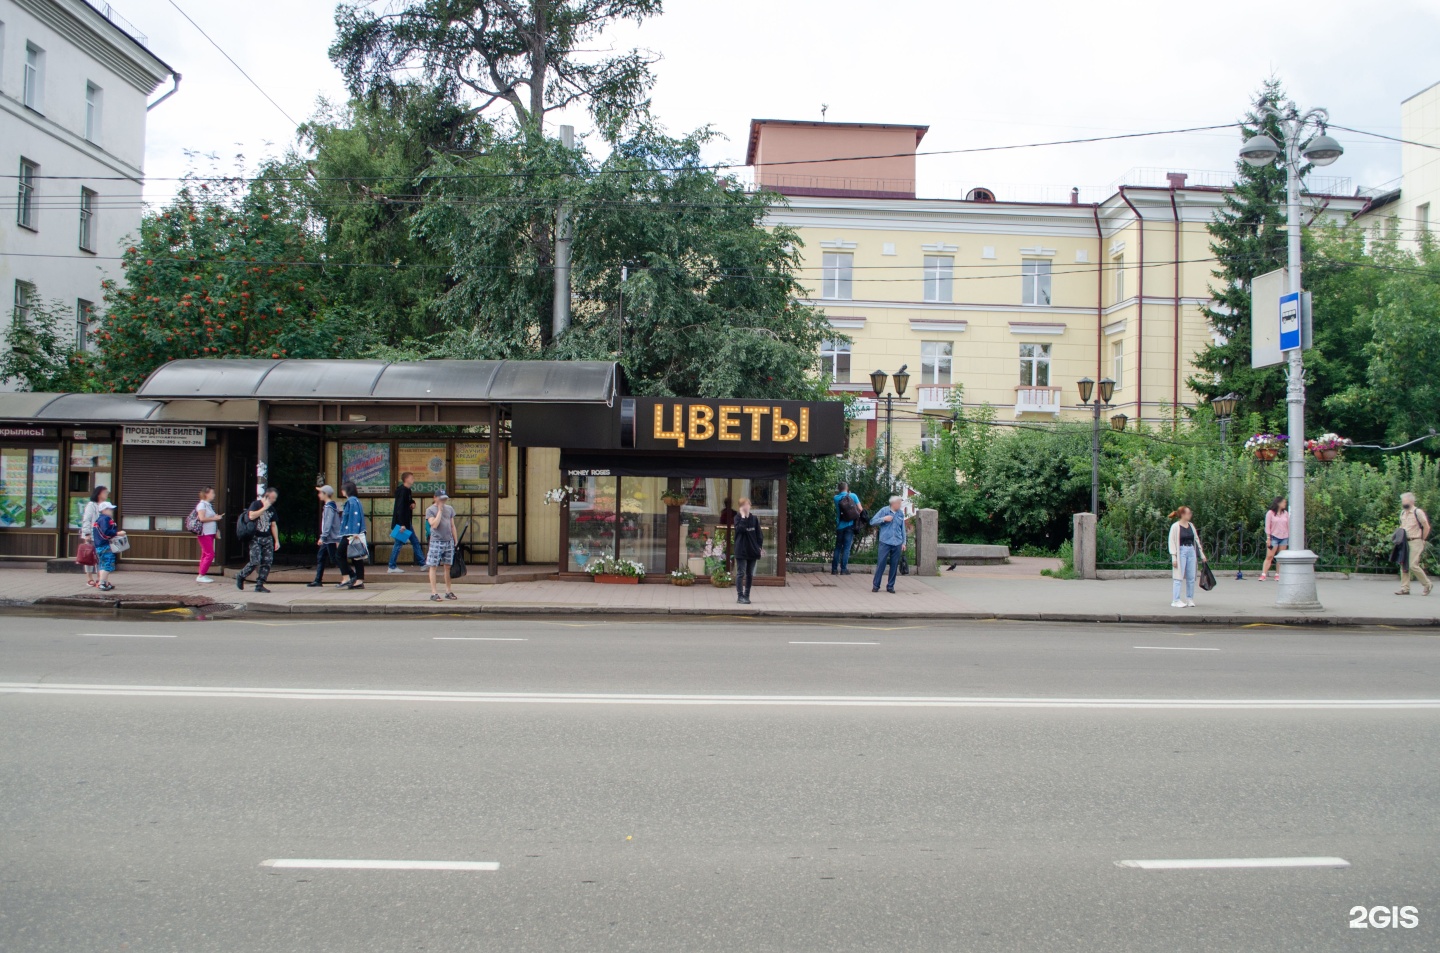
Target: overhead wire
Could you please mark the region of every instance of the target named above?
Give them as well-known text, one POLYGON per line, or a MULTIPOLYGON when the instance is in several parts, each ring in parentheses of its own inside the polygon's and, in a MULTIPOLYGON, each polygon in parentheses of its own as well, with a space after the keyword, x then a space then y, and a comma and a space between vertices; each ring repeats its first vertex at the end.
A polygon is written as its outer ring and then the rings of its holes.
POLYGON ((247 81, 289 121, 296 126, 300 125, 288 112, 245 71, 193 18, 173 0, 168 0, 171 6, 178 12, 228 61, 236 68, 247 81))

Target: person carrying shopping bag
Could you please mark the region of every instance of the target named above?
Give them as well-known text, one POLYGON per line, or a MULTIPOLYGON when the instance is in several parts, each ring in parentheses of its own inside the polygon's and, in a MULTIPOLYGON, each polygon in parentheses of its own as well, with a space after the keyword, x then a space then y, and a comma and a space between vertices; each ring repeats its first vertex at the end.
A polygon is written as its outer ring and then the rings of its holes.
POLYGON ((100 513, 99 506, 108 499, 108 488, 102 485, 95 487, 82 511, 78 524, 79 534, 79 542, 77 548, 77 561, 85 570, 87 586, 98 587, 98 561, 94 538, 94 527, 100 513))
POLYGON ((1198 530, 1192 522, 1192 512, 1190 508, 1182 505, 1168 516, 1176 521, 1170 526, 1168 548, 1172 561, 1172 608, 1195 607, 1194 593, 1199 565, 1205 558, 1198 530), (1185 600, 1181 599, 1182 581, 1185 587, 1185 600))
POLYGON ((365 531, 366 524, 363 506, 358 498, 358 490, 354 482, 345 482, 342 486, 345 503, 341 512, 342 556, 347 560, 350 570, 348 579, 339 584, 338 588, 363 589, 365 582, 365 565, 370 553, 365 531))
POLYGON ((92 531, 98 566, 98 581, 97 588, 102 591, 112 591, 116 587, 108 581, 116 566, 116 553, 112 546, 118 540, 126 539, 126 532, 118 526, 113 515, 116 511, 115 505, 107 500, 98 504, 98 514, 92 531))

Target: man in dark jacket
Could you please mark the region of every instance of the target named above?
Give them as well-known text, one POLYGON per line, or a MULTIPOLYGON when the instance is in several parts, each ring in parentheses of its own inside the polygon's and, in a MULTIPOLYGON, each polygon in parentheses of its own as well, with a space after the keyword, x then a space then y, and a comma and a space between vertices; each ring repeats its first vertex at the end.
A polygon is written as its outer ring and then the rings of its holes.
POLYGON ((750 605, 750 592, 757 561, 764 558, 764 537, 759 518, 751 513, 751 501, 747 498, 740 498, 737 512, 733 520, 734 533, 735 581, 738 603, 750 605))
POLYGON ((420 545, 419 539, 413 528, 413 520, 415 505, 413 493, 414 474, 408 471, 401 474, 401 482, 395 490, 391 535, 393 540, 389 564, 388 573, 401 573, 405 571, 397 566, 399 554, 407 542, 411 545, 415 564, 418 571, 424 572, 426 559, 420 545))

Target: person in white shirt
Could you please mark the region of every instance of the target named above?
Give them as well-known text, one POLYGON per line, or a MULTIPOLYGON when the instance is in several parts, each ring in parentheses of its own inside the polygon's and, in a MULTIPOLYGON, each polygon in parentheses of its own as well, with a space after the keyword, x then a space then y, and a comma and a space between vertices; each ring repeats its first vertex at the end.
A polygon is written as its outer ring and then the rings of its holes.
POLYGON ((197 536, 201 553, 196 583, 214 583, 213 579, 206 574, 215 559, 215 548, 218 537, 218 526, 224 514, 217 514, 213 507, 215 492, 214 487, 207 487, 199 492, 199 498, 194 514, 201 527, 197 536))
MULTIPOLYGON (((82 511, 79 521, 79 545, 83 548, 88 546, 93 558, 94 547, 93 540, 93 529, 99 515, 99 505, 108 499, 108 487, 96 486, 82 511)), ((89 564, 81 563, 85 571, 87 586, 94 587, 98 585, 98 565, 93 562, 89 564)))

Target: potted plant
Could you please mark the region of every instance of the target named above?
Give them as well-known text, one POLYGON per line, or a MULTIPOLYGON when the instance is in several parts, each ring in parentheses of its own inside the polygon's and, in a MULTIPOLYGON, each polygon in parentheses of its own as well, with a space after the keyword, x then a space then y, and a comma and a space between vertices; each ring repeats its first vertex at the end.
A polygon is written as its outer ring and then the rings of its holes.
POLYGON ((1341 437, 1333 433, 1325 433, 1316 438, 1306 441, 1306 448, 1316 459, 1322 462, 1332 462, 1340 455, 1342 450, 1353 443, 1350 439, 1341 437))
POLYGON ((683 493, 673 490, 668 490, 661 495, 662 502, 668 507, 682 506, 686 501, 686 497, 683 493))
POLYGON ((688 587, 694 584, 696 577, 694 573, 685 568, 676 568, 669 575, 672 585, 682 587, 688 587))
POLYGON ((637 585, 644 577, 646 573, 644 565, 634 560, 617 559, 607 556, 594 559, 588 562, 585 569, 595 583, 637 585))
POLYGON ((1256 459, 1262 462, 1270 462, 1278 458, 1287 438, 1285 435, 1262 433, 1250 437, 1245 444, 1245 450, 1252 453, 1256 459))
POLYGON ((721 556, 709 556, 705 558, 705 563, 712 585, 717 588, 727 588, 734 583, 733 577, 728 570, 725 559, 721 556))

